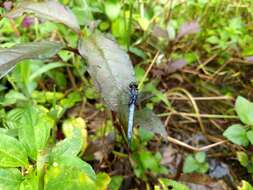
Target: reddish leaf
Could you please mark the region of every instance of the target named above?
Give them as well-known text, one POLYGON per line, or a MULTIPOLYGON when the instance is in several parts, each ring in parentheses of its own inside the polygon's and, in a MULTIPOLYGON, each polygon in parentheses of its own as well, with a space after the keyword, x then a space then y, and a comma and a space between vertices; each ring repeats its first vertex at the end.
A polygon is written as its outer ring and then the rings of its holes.
POLYGON ((200 27, 197 21, 193 21, 191 22, 185 23, 182 25, 181 26, 178 33, 177 38, 180 38, 186 35, 197 33, 200 31, 200 27))
POLYGON ((59 3, 54 1, 38 2, 23 1, 18 7, 7 14, 7 17, 14 18, 18 17, 25 13, 32 13, 39 17, 40 18, 46 19, 64 24, 72 29, 77 32, 81 31, 80 30, 80 27, 77 20, 75 16, 70 10, 59 3))
POLYGON ((55 42, 43 41, 45 42, 36 42, 20 44, 10 48, 1 48, 0 51, 0 79, 13 69, 17 63, 23 60, 28 59, 45 59, 50 57, 56 54, 59 50, 63 48, 64 47, 60 44, 55 42))
POLYGON ((167 73, 172 73, 180 69, 186 65, 187 63, 185 60, 181 59, 179 60, 173 61, 173 62, 167 65, 166 69, 167 73))
POLYGON ((7 11, 11 10, 13 3, 10 1, 5 1, 3 4, 4 7, 7 11))

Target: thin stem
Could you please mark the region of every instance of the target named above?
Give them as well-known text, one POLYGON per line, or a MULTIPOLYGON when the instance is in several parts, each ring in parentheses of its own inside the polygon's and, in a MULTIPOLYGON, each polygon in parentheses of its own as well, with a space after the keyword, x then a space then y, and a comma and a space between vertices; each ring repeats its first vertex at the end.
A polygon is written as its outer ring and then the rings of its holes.
POLYGON ((150 71, 157 59, 159 55, 159 51, 158 51, 153 59, 146 72, 145 73, 145 74, 141 80, 138 86, 139 91, 141 91, 142 87, 143 89, 143 84, 145 80, 146 79, 148 74, 149 74, 150 71))
POLYGON ((177 112, 176 111, 174 112, 163 113, 158 115, 159 117, 163 117, 171 115, 178 115, 185 116, 194 117, 209 118, 216 119, 214 118, 219 119, 239 119, 239 117, 235 115, 225 115, 209 114, 197 114, 193 113, 177 112))

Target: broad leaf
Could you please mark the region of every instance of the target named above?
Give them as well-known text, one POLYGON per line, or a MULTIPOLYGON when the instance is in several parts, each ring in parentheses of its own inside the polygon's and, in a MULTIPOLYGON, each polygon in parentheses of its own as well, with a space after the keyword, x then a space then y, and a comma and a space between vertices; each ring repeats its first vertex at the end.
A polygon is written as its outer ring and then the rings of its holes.
POLYGON ((94 171, 90 165, 84 161, 79 158, 80 157, 69 155, 63 155, 61 156, 60 156, 55 159, 54 160, 54 164, 56 163, 63 166, 68 167, 73 167, 77 168, 82 171, 86 173, 91 179, 96 180, 96 175, 94 171))
POLYGON ((106 173, 102 172, 104 173, 98 173, 96 181, 96 189, 94 190, 104 190, 108 189, 107 186, 109 185, 110 181, 110 176, 106 173))
POLYGON ((123 181, 123 176, 117 175, 119 176, 115 176, 111 177, 111 181, 109 185, 109 189, 112 190, 119 190, 123 181))
POLYGON ((24 179, 20 185, 20 186, 19 190, 38 190, 38 182, 39 184, 38 176, 35 174, 38 174, 34 171, 30 173, 24 177, 24 179))
POLYGON ((187 61, 183 59, 178 59, 180 60, 173 61, 167 64, 165 68, 166 72, 168 73, 172 73, 182 68, 186 65, 187 65, 187 61))
POLYGON ((114 20, 118 17, 120 13, 121 5, 120 1, 105 1, 104 5, 105 7, 105 12, 107 16, 108 16, 110 20, 114 20))
POLYGON ((106 104, 111 110, 116 111, 118 110, 119 106, 120 97, 128 97, 128 88, 130 83, 135 81, 134 70, 131 62, 128 55, 116 44, 116 42, 98 33, 94 33, 90 37, 82 39, 79 44, 79 51, 82 56, 87 59, 88 63, 88 71, 95 83, 97 90, 101 93, 104 100, 106 104))
POLYGON ((245 130, 241 125, 237 124, 235 124, 229 127, 224 131, 223 136, 224 136, 234 143, 240 145, 247 146, 249 143, 247 136, 246 128, 245 130))
POLYGON ((177 38, 180 38, 187 35, 196 33, 200 32, 200 27, 198 22, 196 21, 191 21, 193 22, 184 23, 184 24, 180 26, 178 36, 177 34, 177 38))
POLYGON ((253 145, 253 130, 251 128, 251 130, 247 132, 247 137, 251 144, 253 145))
POLYGON ((28 59, 45 59, 51 57, 57 53, 63 46, 61 44, 53 42, 45 41, 43 42, 36 42, 20 44, 15 46, 11 48, 1 48, 0 51, 0 78, 1 78, 14 68, 17 63, 23 60, 28 59))
POLYGON ((238 190, 253 190, 253 186, 248 182, 244 180, 242 180, 242 185, 240 188, 238 185, 238 190))
POLYGON ((8 136, 4 134, 0 134, 0 167, 23 167, 28 165, 28 160, 27 153, 23 145, 15 138, 8 136))
POLYGON ((96 176, 95 172, 94 171, 90 165, 79 158, 75 156, 69 155, 63 155, 54 159, 52 166, 49 167, 49 169, 46 174, 45 179, 45 189, 50 189, 48 190, 55 189, 73 189, 80 190, 84 188, 88 190, 95 190, 106 189, 106 188, 110 181, 110 177, 106 174, 101 173, 96 176))
POLYGON ((197 170, 199 166, 199 163, 194 159, 193 155, 188 155, 185 160, 184 162, 183 171, 185 173, 189 173, 193 172, 197 170))
POLYGON ((241 152, 236 152, 237 158, 241 165, 245 167, 247 167, 249 163, 249 160, 248 156, 245 152, 239 151, 241 152))
POLYGON ((18 169, 14 168, 0 168, 0 189, 7 190, 19 190, 20 183, 22 182, 23 178, 20 171, 18 169))
POLYGON ((51 156, 54 158, 54 157, 58 157, 64 155, 72 155, 74 156, 78 154, 81 150, 83 146, 83 137, 81 133, 81 129, 75 128, 72 132, 73 134, 65 139, 57 143, 55 147, 53 148, 51 156))
POLYGON ((187 186, 181 183, 180 183, 177 181, 165 178, 162 178, 158 179, 161 184, 163 189, 168 189, 168 187, 172 187, 173 190, 190 190, 187 186))
POLYGON ((37 2, 28 1, 24 1, 15 9, 10 12, 7 16, 8 17, 15 18, 20 16, 24 13, 32 13, 39 17, 39 18, 46 19, 64 24, 75 31, 78 32, 80 31, 80 27, 76 18, 74 14, 66 7, 55 1, 37 2))
POLYGON ((238 96, 236 100, 235 107, 236 111, 239 117, 242 122, 249 125, 253 125, 253 103, 249 101, 243 97, 239 96, 239 98, 238 96))
POLYGON ((51 63, 44 65, 30 76, 29 79, 31 81, 35 79, 37 77, 38 77, 44 73, 48 72, 48 71, 56 68, 61 67, 67 66, 68 65, 61 62, 53 62, 55 63, 51 63))
POLYGON ((72 138, 76 136, 75 131, 76 129, 79 132, 77 138, 79 138, 79 136, 82 140, 82 147, 81 151, 84 151, 86 148, 88 144, 87 139, 87 133, 86 124, 84 119, 80 117, 76 117, 78 118, 71 118, 64 121, 63 126, 62 125, 64 135, 68 138, 72 138))
POLYGON ((206 153, 204 152, 199 152, 195 154, 195 159, 200 163, 204 163, 206 158, 206 153))
POLYGON ((0 105, 5 106, 11 105, 16 103, 17 102, 24 101, 28 99, 21 93, 15 90, 10 90, 10 91, 6 93, 4 98, 0 103, 0 105))
POLYGON ((29 155, 32 159, 36 160, 38 152, 42 150, 47 144, 50 133, 51 128, 54 126, 54 121, 43 111, 36 106, 30 106, 25 108, 24 109, 23 114, 19 122, 19 138, 20 140, 24 145, 29 155))
MULTIPOLYGON (((185 160, 183 168, 183 172, 186 173, 198 172, 199 173, 206 173, 208 169, 208 167, 209 167, 207 162, 200 162, 199 161, 195 159, 193 155, 188 155, 185 160)), ((200 161, 202 161, 203 158, 201 158, 200 161)), ((199 157, 198 155, 197 157, 199 157)), ((196 158, 196 155, 195 156, 196 158)))
POLYGON ((45 190, 53 190, 51 189, 57 190, 68 189, 83 190, 85 186, 85 190, 94 190, 95 188, 95 182, 88 177, 87 174, 77 169, 78 168, 68 167, 54 166, 49 168, 46 174, 45 179, 45 190))

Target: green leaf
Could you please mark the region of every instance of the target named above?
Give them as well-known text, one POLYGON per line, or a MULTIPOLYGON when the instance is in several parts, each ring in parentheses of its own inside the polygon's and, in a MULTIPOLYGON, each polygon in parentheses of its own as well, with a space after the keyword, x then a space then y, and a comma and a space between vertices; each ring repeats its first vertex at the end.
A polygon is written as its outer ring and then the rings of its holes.
POLYGON ((68 189, 83 190, 85 186, 85 190, 94 190, 96 187, 95 182, 91 179, 85 173, 81 171, 76 168, 69 168, 57 166, 53 166, 55 167, 50 167, 47 172, 45 178, 45 190, 53 190, 51 189, 57 190, 68 189))
POLYGON ((208 38, 205 40, 211 44, 219 44, 220 40, 217 36, 212 36, 208 38))
POLYGON ((26 175, 24 179, 20 185, 20 186, 19 190, 38 190, 38 176, 37 176, 35 171, 32 171, 34 172, 27 174, 29 175, 26 175))
POLYGON ((115 176, 111 177, 111 180, 109 185, 109 189, 112 190, 119 190, 123 181, 123 177, 121 176, 115 176))
POLYGON ((204 163, 206 158, 206 153, 204 152, 199 152, 195 154, 195 159, 200 163, 204 163))
POLYGON ((69 138, 74 138, 72 137, 76 136, 75 131, 76 130, 80 132, 80 135, 79 132, 77 138, 81 138, 82 147, 81 148, 82 153, 86 148, 88 144, 87 139, 87 133, 86 124, 83 118, 79 117, 76 118, 71 118, 64 121, 63 126, 63 132, 65 136, 69 138))
POLYGON ((245 167, 247 167, 249 159, 248 158, 247 154, 244 152, 236 152, 237 158, 241 165, 245 167))
POLYGON ((56 145, 52 150, 52 157, 57 157, 63 155, 73 155, 73 156, 78 154, 81 150, 83 146, 83 137, 81 131, 81 129, 76 128, 71 132, 73 133, 72 136, 68 137, 65 139, 57 143, 56 145))
POLYGON ((50 20, 56 22, 58 22, 64 24, 75 31, 76 32, 80 32, 80 27, 78 22, 75 16, 71 11, 71 10, 66 7, 55 1, 37 2, 25 1, 21 3, 20 3, 18 7, 7 14, 7 17, 15 18, 20 16, 25 13, 34 13, 37 17, 50 20))
POLYGON ((209 170, 208 169, 209 166, 207 162, 205 162, 205 154, 204 152, 200 152, 196 154, 194 155, 196 156, 190 155, 188 155, 184 163, 183 170, 184 173, 193 173, 191 172, 205 173, 209 170))
POLYGON ((53 103, 63 98, 64 96, 64 94, 60 92, 56 92, 44 91, 36 91, 36 90, 32 92, 32 98, 38 103, 53 103))
POLYGON ((94 171, 90 165, 84 161, 82 160, 78 157, 70 155, 63 155, 56 157, 54 160, 54 164, 57 164, 66 167, 73 167, 77 168, 82 171, 86 173, 91 179, 96 180, 96 175, 94 171))
POLYGON ((253 130, 251 128, 251 130, 247 132, 247 137, 251 144, 253 145, 253 130))
POLYGON ((239 117, 242 122, 249 125, 253 125, 253 103, 252 103, 243 97, 239 96, 238 96, 236 100, 235 107, 237 113, 239 117))
POLYGON ((2 102, 0 102, 0 104, 4 106, 8 106, 16 103, 16 102, 28 100, 27 99, 22 93, 18 92, 15 90, 11 90, 7 93, 6 93, 4 98, 2 102))
POLYGON ((152 153, 148 151, 141 151, 139 152, 140 160, 142 164, 146 170, 149 169, 154 172, 160 171, 159 170, 159 164, 158 162, 152 153))
MULTIPOLYGON (((57 162, 56 162, 51 166, 48 169, 45 176, 45 190, 53 190, 51 189, 57 190, 68 189, 83 190, 85 186, 85 190, 92 190, 96 189, 96 181, 94 180, 90 177, 90 173, 88 174, 85 170, 84 172, 83 166, 81 167, 76 167, 75 164, 80 165, 80 162, 83 162, 81 161, 74 161, 75 166, 74 164, 72 167, 71 164, 73 163, 73 156, 70 160, 66 160, 62 161, 65 163, 57 162)), ((61 161, 60 158, 59 161, 61 161)))
POLYGON ((249 144, 248 138, 247 137, 247 133, 245 129, 240 125, 239 124, 235 124, 229 127, 224 131, 223 136, 224 136, 232 142, 239 145, 246 146, 249 144))
POLYGON ((237 190, 253 190, 253 186, 248 182, 244 180, 242 180, 242 186, 237 188, 239 189, 237 190))
POLYGON ((1 78, 14 68, 17 63, 23 60, 28 59, 45 59, 51 57, 57 53, 63 47, 61 44, 54 42, 45 41, 43 42, 36 42, 26 43, 20 44, 10 48, 0 48, 0 78, 1 78))
POLYGON ((111 110, 115 111, 119 110, 119 104, 122 97, 125 98, 123 103, 128 104, 128 99, 124 97, 128 97, 128 91, 130 82, 135 82, 134 71, 133 66, 127 53, 118 46, 115 41, 99 33, 93 33, 90 37, 82 39, 79 43, 79 51, 82 57, 86 58, 88 62, 88 71, 95 83, 96 88, 101 94, 106 104, 111 110))
POLYGON ((54 121, 44 112, 45 111, 38 108, 40 107, 30 105, 24 108, 23 109, 23 114, 19 122, 19 138, 20 140, 24 145, 27 151, 29 156, 36 161, 38 152, 42 150, 47 145, 49 136, 50 136, 50 131, 52 127, 53 129, 54 123, 54 121))
POLYGON ((155 135, 151 132, 142 127, 140 127, 139 130, 139 136, 142 142, 147 142, 151 140, 154 136, 155 135))
POLYGON ((5 123, 3 124, 7 125, 5 126, 11 129, 18 129, 19 127, 18 121, 19 121, 22 116, 23 112, 23 109, 19 108, 15 108, 9 111, 4 119, 5 123))
POLYGON ((183 172, 186 173, 190 173, 196 171, 199 167, 199 163, 194 159, 193 155, 188 155, 185 160, 183 168, 183 172))
POLYGON ((112 20, 116 19, 119 15, 121 7, 121 2, 117 0, 107 0, 107 2, 106 0, 104 4, 105 8, 105 12, 109 19, 112 20))
POLYGON ((205 163, 201 163, 199 167, 196 171, 196 172, 201 173, 203 174, 207 172, 209 168, 209 165, 206 161, 205 163))
POLYGON ((60 62, 56 62, 52 63, 44 65, 35 72, 29 77, 29 81, 31 81, 38 77, 44 73, 45 73, 50 70, 61 67, 68 66, 68 64, 64 64, 60 62))
POLYGON ((98 173, 96 181, 96 190, 102 190, 100 189, 105 190, 106 190, 108 185, 110 182, 110 178, 108 174, 104 173, 98 173))
POLYGON ((161 184, 164 190, 168 189, 168 187, 171 187, 171 189, 176 190, 190 190, 187 186, 176 181, 165 178, 162 178, 158 179, 160 184, 161 184))
POLYGON ((28 162, 27 153, 25 149, 21 143, 15 138, 8 136, 4 134, 0 134, 0 167, 23 167, 28 165, 28 162))
POLYGON ((127 33, 126 24, 124 18, 120 17, 119 17, 113 21, 111 25, 112 35, 117 38, 122 38, 122 39, 126 38, 127 33))
POLYGON ((14 168, 0 168, 0 189, 5 190, 19 190, 20 183, 22 182, 23 178, 20 171, 18 169, 14 168))
POLYGON ((75 91, 71 93, 67 96, 67 98, 62 99, 60 103, 61 103, 61 104, 65 109, 70 108, 76 104, 76 103, 81 101, 82 100, 81 93, 77 91, 75 91))

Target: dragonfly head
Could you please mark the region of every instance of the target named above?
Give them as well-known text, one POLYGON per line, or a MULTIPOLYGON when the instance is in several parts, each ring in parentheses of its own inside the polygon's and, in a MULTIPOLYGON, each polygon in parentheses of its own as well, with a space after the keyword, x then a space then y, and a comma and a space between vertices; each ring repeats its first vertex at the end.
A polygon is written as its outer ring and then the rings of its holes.
POLYGON ((129 85, 129 88, 132 89, 137 89, 138 87, 136 83, 135 82, 131 82, 129 85))

